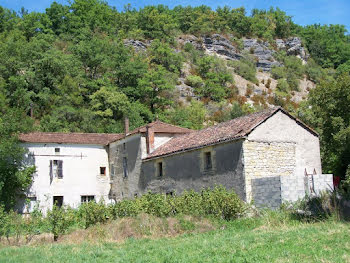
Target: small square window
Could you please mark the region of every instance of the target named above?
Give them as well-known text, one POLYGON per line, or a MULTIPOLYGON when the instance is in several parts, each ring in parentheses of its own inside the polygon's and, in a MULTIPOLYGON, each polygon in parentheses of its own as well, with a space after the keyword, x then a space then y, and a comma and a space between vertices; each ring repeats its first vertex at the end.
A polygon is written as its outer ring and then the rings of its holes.
POLYGON ((100 167, 100 175, 106 175, 106 167, 100 167))
POLYGON ((85 196, 81 196, 81 202, 82 204, 85 203, 91 202, 95 200, 95 196, 93 195, 87 195, 85 196))
POLYGON ((211 152, 206 152, 205 155, 205 169, 210 170, 212 167, 212 163, 211 152))
POLYGON ((58 154, 60 153, 60 148, 55 148, 55 153, 58 154))

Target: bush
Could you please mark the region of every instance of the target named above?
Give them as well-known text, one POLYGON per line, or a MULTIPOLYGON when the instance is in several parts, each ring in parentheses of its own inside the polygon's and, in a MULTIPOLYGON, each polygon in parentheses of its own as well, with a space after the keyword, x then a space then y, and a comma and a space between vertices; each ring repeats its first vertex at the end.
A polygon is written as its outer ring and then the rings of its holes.
POLYGON ((236 73, 246 79, 256 84, 258 84, 258 81, 256 77, 256 65, 254 61, 247 59, 241 59, 243 60, 235 61, 230 61, 229 64, 230 66, 234 67, 236 73))
POLYGON ((57 241, 59 236, 60 236, 66 233, 69 227, 73 224, 74 220, 74 214, 72 210, 68 208, 60 207, 56 207, 58 206, 54 205, 51 211, 48 211, 47 218, 48 223, 50 232, 53 233, 54 237, 54 241, 57 241))
POLYGON ((289 91, 289 86, 288 82, 284 79, 278 79, 277 90, 281 92, 286 93, 289 91))
POLYGON ((191 75, 187 76, 187 77, 185 81, 185 84, 190 86, 194 88, 199 88, 203 86, 204 84, 204 83, 201 77, 200 76, 191 75))
POLYGON ((99 203, 93 202, 88 202, 81 205, 78 210, 78 216, 82 224, 85 229, 92 225, 96 224, 97 223, 102 223, 106 222, 109 217, 109 212, 108 207, 103 203, 105 202, 100 201, 99 203))

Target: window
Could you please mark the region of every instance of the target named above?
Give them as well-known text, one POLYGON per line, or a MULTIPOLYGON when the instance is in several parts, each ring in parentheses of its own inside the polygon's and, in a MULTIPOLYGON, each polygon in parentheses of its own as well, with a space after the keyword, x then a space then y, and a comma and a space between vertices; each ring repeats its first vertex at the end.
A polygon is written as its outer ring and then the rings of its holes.
POLYGON ((211 152, 206 152, 204 158, 205 156, 205 168, 206 170, 210 170, 212 167, 212 163, 211 152))
POLYGON ((34 210, 37 204, 37 198, 35 197, 28 197, 27 199, 28 201, 26 205, 26 207, 25 212, 28 213, 32 213, 34 210))
POLYGON ((166 195, 167 196, 173 196, 174 195, 173 191, 169 191, 171 192, 167 192, 166 195))
POLYGON ((63 205, 63 196, 54 196, 53 199, 53 205, 56 205, 58 207, 62 207, 63 205))
POLYGON ((128 173, 127 158, 125 157, 123 157, 123 164, 124 178, 127 178, 128 177, 128 173))
POLYGON ((164 163, 160 162, 158 164, 158 176, 161 177, 163 176, 163 164, 164 163))
POLYGON ((123 150, 126 150, 126 143, 123 143, 123 150))
POLYGON ((100 175, 106 175, 106 167, 100 167, 100 175))
POLYGON ((60 152, 60 148, 55 148, 55 154, 59 154, 60 152))
POLYGON ((53 177, 59 178, 57 179, 62 179, 63 177, 63 161, 61 160, 50 160, 50 178, 52 183, 53 177))
POLYGON ((95 196, 93 195, 87 195, 85 196, 81 196, 81 202, 82 204, 85 203, 91 202, 95 200, 95 196))

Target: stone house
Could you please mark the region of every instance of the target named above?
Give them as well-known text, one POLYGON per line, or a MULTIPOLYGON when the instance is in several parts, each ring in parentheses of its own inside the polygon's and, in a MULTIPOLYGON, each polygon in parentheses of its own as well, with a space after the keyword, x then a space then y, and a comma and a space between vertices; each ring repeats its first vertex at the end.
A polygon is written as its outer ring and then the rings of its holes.
POLYGON ((198 191, 205 187, 212 187, 218 184, 234 189, 243 200, 249 202, 254 201, 259 206, 278 207, 285 201, 295 201, 309 193, 318 193, 323 190, 333 189, 332 175, 322 175, 318 134, 280 107, 270 109, 238 118, 204 129, 195 131, 156 121, 130 132, 128 130, 128 122, 124 134, 79 134, 35 133, 22 135, 21 139, 32 154, 38 168, 31 192, 32 196, 40 197, 40 203, 46 192, 45 208, 51 208, 55 196, 63 196, 65 204, 75 206, 87 200, 103 198, 110 202, 141 195, 149 191, 170 194, 180 194, 185 190, 193 189, 198 191), (64 180, 58 177, 50 180, 51 168, 55 161, 63 161, 64 180), (55 152, 56 148, 60 148, 59 155, 55 152))

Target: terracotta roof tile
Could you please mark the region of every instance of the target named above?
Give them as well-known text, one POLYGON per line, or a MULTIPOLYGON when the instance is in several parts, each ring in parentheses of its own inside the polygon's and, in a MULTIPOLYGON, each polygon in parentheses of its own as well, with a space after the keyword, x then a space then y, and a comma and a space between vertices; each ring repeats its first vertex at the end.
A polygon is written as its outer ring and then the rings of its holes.
POLYGON ((292 116, 280 107, 275 107, 263 111, 251 114, 212 126, 202 130, 195 131, 191 133, 176 137, 175 137, 165 144, 161 146, 152 153, 148 155, 145 159, 149 159, 161 156, 166 155, 210 145, 243 137, 249 134, 253 129, 266 120, 278 111, 281 110, 313 133, 317 135, 317 133, 297 119, 292 116))
POLYGON ((28 143, 58 143, 81 144, 88 144, 107 145, 111 142, 119 139, 123 137, 123 134, 117 134, 95 133, 59 133, 37 132, 31 132, 33 133, 20 134, 19 139, 20 141, 28 143))
POLYGON ((140 127, 130 132, 129 134, 141 133, 145 133, 146 132, 146 128, 147 126, 152 127, 155 133, 164 133, 183 134, 193 132, 193 130, 177 126, 162 122, 157 120, 158 121, 155 121, 146 125, 140 127))

